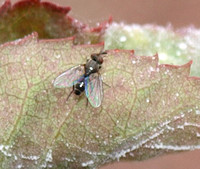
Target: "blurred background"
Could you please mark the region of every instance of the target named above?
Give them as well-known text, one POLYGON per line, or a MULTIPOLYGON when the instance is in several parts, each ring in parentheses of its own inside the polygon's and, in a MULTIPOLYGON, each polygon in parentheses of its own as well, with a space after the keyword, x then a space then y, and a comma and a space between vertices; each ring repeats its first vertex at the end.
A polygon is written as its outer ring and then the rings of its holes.
MULTIPOLYGON (((158 0, 122 0, 124 1, 116 0, 48 0, 60 5, 69 6, 73 9, 68 14, 84 23, 91 25, 95 25, 97 22, 101 22, 107 20, 111 16, 113 17, 113 21, 119 22, 123 22, 129 24, 133 23, 142 24, 146 24, 151 23, 160 25, 165 26, 169 24, 172 24, 174 28, 186 27, 193 25, 198 28, 200 28, 200 0, 189 0, 191 1, 183 0, 164 0, 166 1, 158 0)), ((112 164, 106 165, 100 169, 200 169, 200 165, 199 163, 200 157, 200 153, 199 149, 194 151, 174 154, 162 156, 145 161, 141 162, 116 162, 112 164)), ((5 1, 0 0, 1 4, 5 1)), ((16 0, 11 0, 12 2, 16 2, 16 0)))
MULTIPOLYGON (((69 6, 73 7, 69 15, 74 17, 80 20, 85 23, 91 24, 95 24, 97 22, 103 21, 109 17, 109 16, 113 16, 113 20, 119 22, 123 22, 131 24, 132 23, 137 23, 141 24, 152 23, 160 25, 166 25, 171 22, 173 26, 177 28, 180 27, 184 27, 190 25, 195 25, 196 27, 200 27, 200 21, 199 23, 200 13, 200 0, 189 0, 191 1, 183 0, 164 0, 166 1, 158 0, 122 0, 124 1, 116 0, 44 0, 54 2, 60 5, 69 6)), ((12 2, 16 2, 18 0, 11 0, 12 2)), ((0 0, 1 4, 5 0, 0 0)))

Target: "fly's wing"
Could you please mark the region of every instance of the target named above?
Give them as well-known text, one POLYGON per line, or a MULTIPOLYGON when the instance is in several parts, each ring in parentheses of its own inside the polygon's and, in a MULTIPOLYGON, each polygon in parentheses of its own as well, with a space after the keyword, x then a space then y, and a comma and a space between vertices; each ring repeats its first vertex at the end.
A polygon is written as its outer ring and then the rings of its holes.
POLYGON ((95 74, 91 74, 90 76, 85 78, 85 90, 86 96, 93 107, 99 107, 101 104, 103 98, 103 94, 102 81, 101 76, 96 73, 95 74))
POLYGON ((55 79, 53 83, 54 87, 61 88, 67 87, 71 87, 80 81, 84 78, 84 66, 78 65, 80 66, 76 66, 69 69, 60 75, 55 79))

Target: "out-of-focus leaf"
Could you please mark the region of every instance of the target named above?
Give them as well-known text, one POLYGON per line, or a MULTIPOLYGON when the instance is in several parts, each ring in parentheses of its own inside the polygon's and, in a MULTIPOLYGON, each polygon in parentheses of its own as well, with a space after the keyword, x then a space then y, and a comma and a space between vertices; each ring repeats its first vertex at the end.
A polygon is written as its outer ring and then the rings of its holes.
POLYGON ((39 34, 39 38, 42 39, 67 38, 66 37, 76 36, 74 43, 77 44, 90 44, 97 43, 102 41, 102 36, 107 26, 107 24, 111 22, 111 18, 107 21, 103 23, 99 24, 99 26, 93 28, 89 28, 86 24, 84 24, 73 18, 67 15, 70 10, 70 7, 63 7, 47 2, 40 2, 40 0, 26 0, 20 1, 11 6, 10 0, 7 0, 0 8, 0 43, 2 43, 22 38, 27 35, 35 31, 39 34))
POLYGON ((191 62, 181 66, 158 65, 158 56, 149 57, 145 56, 138 57, 131 51, 122 51, 118 50, 108 51, 108 55, 104 58, 104 62, 100 72, 104 82, 111 87, 104 85, 104 97, 102 106, 98 108, 94 108, 90 105, 86 106, 87 100, 85 96, 77 97, 73 94, 66 103, 66 99, 72 88, 60 89, 53 88, 52 82, 60 73, 71 67, 85 62, 89 58, 91 53, 99 52, 102 47, 101 45, 83 45, 73 46, 72 39, 46 40, 38 40, 35 33, 25 38, 11 43, 4 44, 0 48, 0 168, 95 168, 107 162, 118 159, 126 154, 130 152, 134 159, 147 159, 154 156, 168 152, 175 152, 200 148, 200 79, 189 77, 191 62))
POLYGON ((193 59, 193 63, 191 69, 190 76, 200 76, 200 71, 199 67, 200 61, 200 46, 199 48, 200 40, 200 30, 190 26, 190 27, 174 30, 172 26, 164 27, 161 26, 148 24, 149 25, 139 25, 135 24, 129 25, 114 23, 106 30, 105 37, 105 49, 117 49, 115 48, 123 49, 134 49, 137 55, 153 55, 158 52, 159 56, 159 63, 172 64, 179 65, 184 64, 193 59))

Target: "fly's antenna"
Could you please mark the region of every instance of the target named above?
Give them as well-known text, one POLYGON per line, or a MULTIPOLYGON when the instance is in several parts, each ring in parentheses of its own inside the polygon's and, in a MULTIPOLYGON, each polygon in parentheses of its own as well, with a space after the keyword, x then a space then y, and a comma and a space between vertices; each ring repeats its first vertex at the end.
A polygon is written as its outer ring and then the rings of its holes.
MULTIPOLYGON (((104 50, 104 46, 103 46, 100 51, 99 54, 99 55, 106 55, 107 54, 107 50, 104 50)), ((101 56, 103 57, 105 56, 101 56)))
POLYGON ((104 47, 102 47, 99 53, 95 53, 91 54, 92 59, 93 58, 101 56, 102 58, 105 57, 106 54, 108 53, 107 50, 104 50, 104 47))
POLYGON ((107 51, 103 51, 99 54, 102 55, 108 54, 107 53, 107 51))
POLYGON ((104 50, 104 46, 103 46, 100 51, 99 54, 100 55, 102 55, 107 54, 107 50, 104 50))

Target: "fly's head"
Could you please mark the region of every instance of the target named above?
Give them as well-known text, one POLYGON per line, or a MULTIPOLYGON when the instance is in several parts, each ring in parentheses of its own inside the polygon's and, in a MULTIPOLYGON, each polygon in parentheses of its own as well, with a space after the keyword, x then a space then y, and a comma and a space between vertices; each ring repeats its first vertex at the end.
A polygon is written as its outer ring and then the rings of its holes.
POLYGON ((100 66, 103 62, 103 57, 105 56, 102 56, 108 53, 105 51, 100 51, 102 52, 98 53, 91 54, 91 59, 98 63, 100 66))

